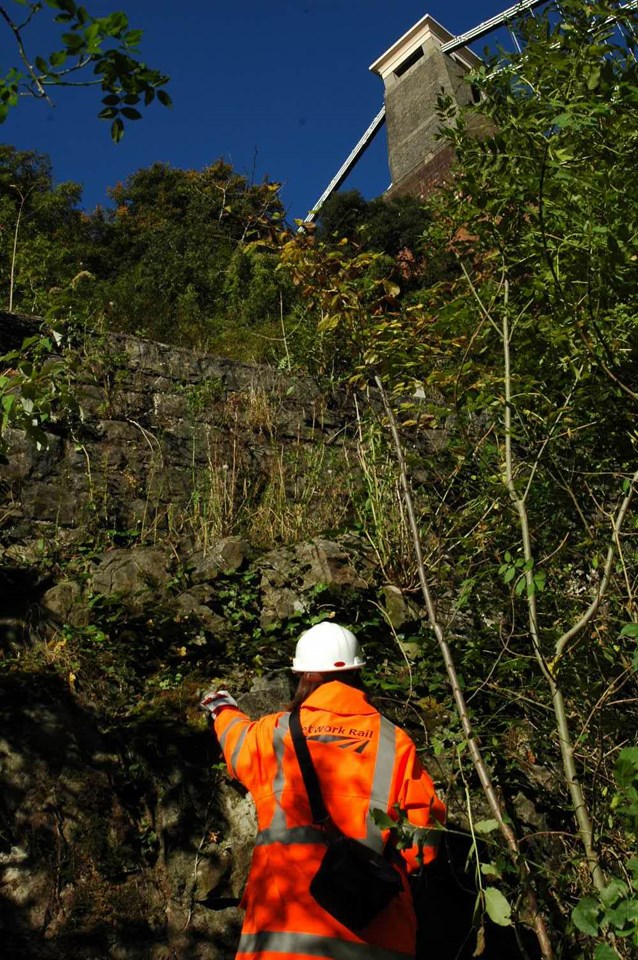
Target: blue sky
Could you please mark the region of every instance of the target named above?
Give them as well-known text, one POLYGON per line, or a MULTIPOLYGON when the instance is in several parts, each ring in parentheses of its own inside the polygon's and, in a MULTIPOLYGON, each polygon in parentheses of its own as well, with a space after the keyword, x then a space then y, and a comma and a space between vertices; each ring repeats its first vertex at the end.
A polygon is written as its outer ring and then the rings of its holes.
MULTIPOLYGON (((157 160, 179 167, 199 169, 223 156, 239 172, 260 181, 264 176, 283 182, 283 200, 290 218, 306 215, 383 103, 383 84, 367 67, 425 13, 429 13, 456 35, 505 9, 513 0, 336 0, 151 0, 84 0, 89 11, 97 15, 124 8, 133 26, 145 30, 141 53, 149 64, 171 75, 172 110, 153 104, 140 122, 130 123, 120 145, 111 144, 108 124, 97 119, 99 99, 94 90, 58 91, 55 109, 25 98, 0 129, 0 140, 22 149, 36 149, 51 155, 56 181, 75 180, 84 186, 84 208, 107 202, 106 188, 157 160)), ((389 184, 385 136, 383 131, 343 187, 360 189, 367 198, 380 194, 389 184)), ((40 26, 32 31, 30 54, 49 53, 57 46, 40 26)), ((0 59, 4 66, 15 61, 11 38, 0 22, 0 59)), ((474 44, 475 52, 483 53, 487 39, 474 44)))

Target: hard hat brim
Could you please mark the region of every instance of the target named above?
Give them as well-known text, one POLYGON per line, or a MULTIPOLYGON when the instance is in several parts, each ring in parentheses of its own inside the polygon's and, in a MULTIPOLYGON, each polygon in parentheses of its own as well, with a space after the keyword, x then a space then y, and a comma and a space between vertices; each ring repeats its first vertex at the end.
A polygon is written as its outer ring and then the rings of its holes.
POLYGON ((355 662, 341 666, 314 663, 306 663, 300 662, 295 658, 291 667, 292 673, 324 673, 343 672, 361 669, 365 664, 365 660, 357 657, 355 662))

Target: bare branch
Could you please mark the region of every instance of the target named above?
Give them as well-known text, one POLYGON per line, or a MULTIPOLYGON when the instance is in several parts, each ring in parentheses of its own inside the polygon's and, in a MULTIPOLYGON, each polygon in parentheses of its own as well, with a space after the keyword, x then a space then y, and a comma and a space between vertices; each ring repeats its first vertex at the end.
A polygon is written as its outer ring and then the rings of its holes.
POLYGON ((563 633, 556 643, 554 663, 562 656, 568 643, 588 624, 596 613, 607 588, 611 574, 616 550, 616 544, 619 540, 621 528, 633 496, 635 484, 638 483, 638 469, 631 479, 627 492, 621 503, 616 516, 612 521, 612 539, 609 545, 602 576, 595 595, 587 610, 571 628, 563 633))
POLYGON ((565 780, 569 791, 580 838, 583 846, 594 885, 599 891, 605 887, 605 880, 593 842, 593 827, 577 772, 564 698, 555 677, 554 664, 548 664, 541 650, 536 599, 536 594, 529 522, 525 500, 518 495, 515 485, 512 464, 511 425, 511 384, 510 335, 508 323, 508 288, 506 284, 502 326, 505 398, 504 428, 505 436, 505 452, 504 479, 518 517, 526 565, 525 576, 527 591, 527 605, 529 629, 533 648, 542 672, 548 683, 553 704, 565 780))

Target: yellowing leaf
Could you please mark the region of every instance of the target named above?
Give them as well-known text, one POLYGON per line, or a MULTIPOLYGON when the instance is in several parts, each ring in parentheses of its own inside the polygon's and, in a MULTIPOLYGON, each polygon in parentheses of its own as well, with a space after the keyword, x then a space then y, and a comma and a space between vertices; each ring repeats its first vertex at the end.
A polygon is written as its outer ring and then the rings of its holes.
POLYGON ((477 957, 481 956, 484 952, 485 948, 485 930, 482 924, 477 931, 477 938, 476 947, 472 957, 477 957))

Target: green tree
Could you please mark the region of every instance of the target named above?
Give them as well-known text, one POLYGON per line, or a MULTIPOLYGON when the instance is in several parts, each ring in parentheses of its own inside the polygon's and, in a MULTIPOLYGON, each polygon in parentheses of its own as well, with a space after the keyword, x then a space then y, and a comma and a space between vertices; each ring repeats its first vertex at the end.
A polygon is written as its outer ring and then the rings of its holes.
POLYGON ((275 240, 282 215, 278 183, 251 184, 221 160, 200 171, 182 170, 158 163, 137 172, 110 191, 115 206, 104 232, 99 290, 103 302, 109 304, 106 322, 111 326, 174 342, 203 346, 228 323, 258 323, 273 310, 279 311, 279 283, 267 254, 248 249, 254 242, 269 243, 275 240), (238 300, 246 297, 252 308, 238 307, 238 300))
MULTIPOLYGON (((6 25, 17 61, 0 80, 0 124, 24 94, 51 102, 47 90, 52 86, 98 86, 103 96, 99 117, 111 121, 111 136, 117 143, 124 133, 124 122, 142 117, 138 107, 149 105, 155 98, 166 107, 172 103, 164 88, 169 78, 139 60, 138 47, 143 32, 130 28, 127 16, 119 11, 97 18, 72 0, 16 0, 11 4, 0 4, 0 20, 6 25), (28 49, 29 27, 47 14, 53 17, 53 53, 33 55, 28 49)), ((0 258, 8 269, 7 306, 12 311, 20 302, 21 308, 39 312, 49 305, 52 293, 57 306, 71 306, 66 292, 74 289, 80 278, 93 276, 85 269, 76 270, 81 241, 92 233, 104 237, 104 217, 96 213, 92 232, 71 227, 86 227, 87 222, 76 209, 82 191, 75 183, 52 188, 49 160, 35 153, 20 153, 7 146, 0 155, 0 258)), ((54 416, 56 407, 67 406, 71 399, 65 362, 49 358, 54 346, 51 337, 29 338, 21 354, 15 351, 2 358, 0 381, 0 450, 4 447, 3 436, 8 425, 18 423, 40 446, 46 439, 41 425, 54 416)))
POLYGON ((0 5, 0 18, 6 26, 15 62, 0 79, 0 123, 5 120, 10 109, 16 106, 21 96, 26 95, 51 102, 49 91, 52 87, 97 86, 102 94, 102 107, 98 115, 111 123, 111 136, 117 143, 123 135, 125 122, 141 118, 140 108, 148 106, 155 98, 163 105, 170 106, 171 100, 165 89, 168 79, 166 75, 147 66, 139 57, 139 45, 144 32, 130 27, 127 15, 119 10, 98 18, 73 0, 15 0, 0 5), (33 53, 30 48, 30 28, 45 17, 50 20, 52 52, 33 53))
POLYGON ((51 299, 51 292, 70 283, 86 266, 84 260, 88 218, 77 208, 81 198, 81 186, 71 182, 54 186, 50 161, 47 156, 33 151, 19 151, 9 145, 0 145, 0 295, 4 308, 39 315, 47 309, 51 299))
POLYGON ((382 197, 366 201, 358 190, 335 192, 323 205, 317 219, 317 234, 320 240, 327 242, 346 238, 359 243, 368 249, 394 256, 407 249, 413 252, 421 247, 424 234, 429 223, 430 214, 423 202, 411 196, 404 196, 388 199, 382 197))

